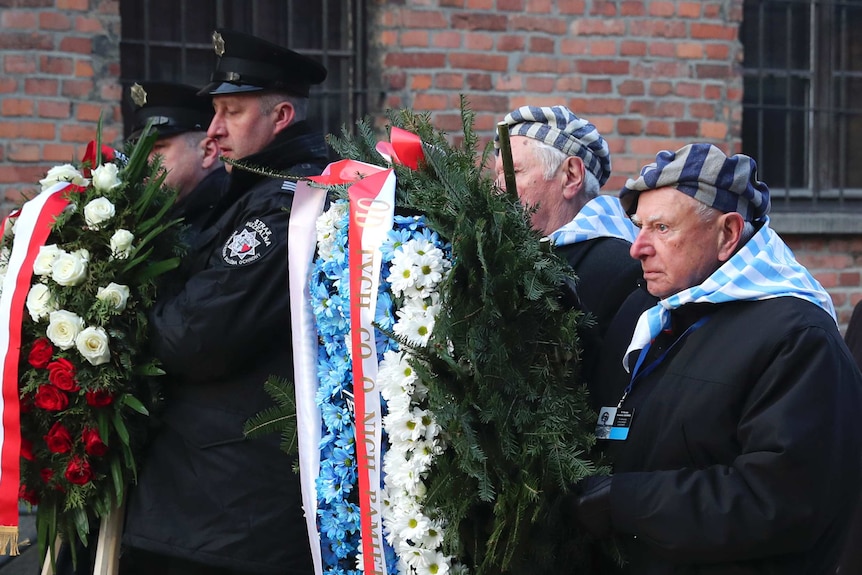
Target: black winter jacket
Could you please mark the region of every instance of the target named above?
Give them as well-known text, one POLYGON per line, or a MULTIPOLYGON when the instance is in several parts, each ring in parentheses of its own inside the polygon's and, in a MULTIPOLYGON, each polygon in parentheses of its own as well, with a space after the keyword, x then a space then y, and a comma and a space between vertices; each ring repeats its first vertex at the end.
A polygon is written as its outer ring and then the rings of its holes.
MULTIPOLYGON (((293 378, 287 274, 287 233, 294 182, 265 177, 233 167, 229 187, 203 228, 184 268, 187 278, 180 290, 159 299, 150 318, 155 350, 167 373, 162 382, 166 397, 164 424, 149 446, 137 486, 130 498, 124 542, 144 550, 250 573, 310 573, 312 568, 298 476, 292 470, 293 460, 279 449, 279 438, 244 439, 242 427, 251 416, 274 404, 262 386, 271 374, 293 378)), ((328 159, 324 140, 301 122, 288 127, 264 151, 244 159, 248 164, 295 175, 320 174, 328 159)))
POLYGON ((833 320, 814 304, 789 296, 762 301, 688 305, 673 312, 673 331, 657 337, 644 366, 669 349, 668 355, 646 377, 636 379, 623 407, 635 411, 627 441, 609 441, 615 462, 611 493, 612 527, 624 540, 631 572, 639 575, 798 574, 813 575, 834 573, 849 519, 859 495, 862 472, 862 378, 833 320), (677 342, 679 334, 701 317, 709 317, 705 324, 677 342))

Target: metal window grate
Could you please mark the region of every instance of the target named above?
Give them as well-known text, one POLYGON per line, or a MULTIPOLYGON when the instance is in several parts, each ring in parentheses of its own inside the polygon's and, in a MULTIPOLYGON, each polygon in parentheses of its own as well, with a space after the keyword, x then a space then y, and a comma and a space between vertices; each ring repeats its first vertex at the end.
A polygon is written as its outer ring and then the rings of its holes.
MULTIPOLYGON (((308 121, 325 133, 339 133, 342 125, 351 125, 367 113, 367 94, 365 60, 366 43, 365 0, 320 0, 313 2, 294 0, 150 0, 146 2, 120 2, 122 30, 121 53, 121 81, 126 95, 132 83, 145 79, 182 82, 201 86, 208 81, 215 57, 211 42, 211 33, 215 28, 226 27, 244 31, 319 59, 329 70, 327 79, 322 85, 312 87, 308 121)), ((127 135, 131 125, 131 104, 123 101, 123 116, 127 135)))
POLYGON ((757 159, 761 178, 771 186, 774 208, 780 210, 811 210, 862 209, 862 146, 856 144, 862 136, 862 109, 852 96, 862 91, 862 35, 853 33, 862 25, 862 0, 745 0, 741 37, 744 48, 743 151, 757 159))

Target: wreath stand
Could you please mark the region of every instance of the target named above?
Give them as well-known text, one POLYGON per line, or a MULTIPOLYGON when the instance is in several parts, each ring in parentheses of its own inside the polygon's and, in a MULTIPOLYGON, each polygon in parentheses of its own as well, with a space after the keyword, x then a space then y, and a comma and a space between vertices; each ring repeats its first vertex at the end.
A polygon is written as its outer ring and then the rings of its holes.
MULTIPOLYGON (((123 505, 101 518, 94 563, 93 575, 118 575, 119 569, 120 543, 122 536, 122 529, 125 512, 123 505)), ((56 559, 56 554, 54 557, 46 556, 41 571, 41 575, 54 575, 53 563, 56 559)), ((55 551, 59 549, 59 539, 54 547, 55 551)))

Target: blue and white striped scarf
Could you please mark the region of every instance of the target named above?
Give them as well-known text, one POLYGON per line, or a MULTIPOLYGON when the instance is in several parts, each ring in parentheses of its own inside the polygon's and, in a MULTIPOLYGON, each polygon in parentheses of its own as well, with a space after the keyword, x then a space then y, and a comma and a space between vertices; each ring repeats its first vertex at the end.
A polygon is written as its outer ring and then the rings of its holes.
POLYGON ((765 217, 765 222, 758 232, 726 262, 702 283, 659 301, 657 305, 641 314, 623 361, 626 371, 630 371, 627 359, 632 351, 641 350, 664 329, 670 327, 670 311, 690 303, 722 303, 734 301, 755 301, 788 296, 800 298, 811 302, 828 312, 837 323, 834 307, 830 296, 817 280, 796 260, 791 250, 769 226, 769 219, 765 217))
POLYGON ((554 245, 559 246, 572 244, 603 237, 612 237, 622 239, 632 243, 636 238, 638 231, 623 210, 618 198, 614 196, 599 196, 586 203, 575 217, 568 223, 552 233, 550 237, 554 245))

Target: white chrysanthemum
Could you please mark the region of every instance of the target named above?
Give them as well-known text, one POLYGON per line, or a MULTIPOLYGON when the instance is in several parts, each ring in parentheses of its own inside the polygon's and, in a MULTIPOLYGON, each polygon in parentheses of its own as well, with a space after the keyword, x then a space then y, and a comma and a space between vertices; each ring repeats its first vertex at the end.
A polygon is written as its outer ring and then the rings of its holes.
POLYGON ((86 204, 84 208, 84 214, 85 220, 89 228, 93 230, 98 230, 100 224, 113 218, 116 212, 115 206, 105 197, 99 197, 86 204))
POLYGON ((422 553, 426 555, 424 560, 426 564, 417 566, 416 570, 418 575, 447 575, 450 567, 450 559, 439 551, 425 551, 422 553))
POLYGON ((55 244, 50 244, 41 246, 37 255, 34 261, 33 268, 34 273, 40 276, 48 276, 52 274, 52 269, 54 263, 61 253, 66 253, 55 244))
POLYGON ((331 205, 330 209, 322 213, 317 219, 315 223, 317 241, 318 257, 322 259, 331 259, 335 245, 334 243, 337 236, 339 227, 337 225, 343 218, 346 212, 349 208, 349 204, 342 202, 338 202, 331 205))
POLYGON ((75 344, 75 339, 84 327, 84 323, 83 319, 73 313, 66 310, 53 311, 49 315, 49 324, 46 330, 46 334, 50 341, 59 348, 64 350, 72 348, 75 344))
POLYGON ((415 466, 419 473, 424 473, 429 470, 435 457, 441 454, 443 450, 437 441, 433 440, 421 440, 414 443, 413 446, 411 461, 415 466))
POLYGON ((398 533, 398 538, 404 540, 419 541, 427 532, 431 525, 431 521, 418 509, 412 509, 405 513, 398 515, 394 518, 394 522, 391 528, 398 533))
POLYGON ((419 346, 426 346, 432 334, 435 323, 435 314, 425 312, 424 310, 420 313, 412 313, 411 310, 402 309, 395 312, 399 319, 393 327, 393 331, 398 335, 405 338, 411 344, 419 346))
POLYGON ((400 445, 406 442, 412 442, 419 438, 418 434, 414 439, 415 428, 416 424, 410 412, 406 411, 401 411, 397 412, 391 411, 383 417, 383 425, 389 435, 390 441, 394 446, 398 446, 405 450, 411 447, 404 447, 400 445))
POLYGON ((418 544, 427 549, 437 549, 442 545, 444 532, 441 522, 437 521, 432 521, 430 526, 424 537, 422 539, 418 544))
POLYGON ((400 296, 407 290, 414 288, 419 272, 417 255, 411 252, 399 250, 394 253, 390 268, 390 274, 387 280, 390 282, 392 291, 395 296, 400 296))
POLYGON ((122 183, 118 177, 119 169, 117 165, 112 163, 106 163, 96 168, 92 174, 93 185, 96 190, 104 193, 109 192, 122 185, 122 183))
POLYGON ((97 366, 106 363, 110 360, 109 338, 103 327, 91 327, 84 328, 75 339, 75 344, 78 350, 85 359, 92 365, 97 366))
POLYGON ((62 182, 71 183, 82 187, 87 186, 89 182, 75 167, 70 164, 65 164, 53 167, 47 172, 46 177, 39 181, 43 192, 58 183, 62 182))

